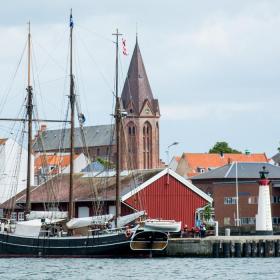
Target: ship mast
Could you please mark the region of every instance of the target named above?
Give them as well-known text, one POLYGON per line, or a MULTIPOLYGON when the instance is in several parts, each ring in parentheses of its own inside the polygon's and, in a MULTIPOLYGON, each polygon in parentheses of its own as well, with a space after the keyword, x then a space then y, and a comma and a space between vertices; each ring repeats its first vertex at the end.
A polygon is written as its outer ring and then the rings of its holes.
POLYGON ((28 94, 27 98, 27 102, 26 109, 27 107, 28 128, 28 149, 27 170, 27 175, 26 196, 25 214, 25 218, 26 220, 26 216, 30 211, 30 200, 31 178, 31 170, 32 144, 32 121, 33 103, 32 101, 33 95, 31 83, 31 69, 30 71, 31 65, 31 39, 30 26, 30 22, 28 22, 28 82, 27 89, 26 89, 28 94))
POLYGON ((73 57, 72 51, 73 43, 72 45, 73 39, 72 41, 73 33, 73 25, 74 27, 72 16, 72 10, 71 8, 70 17, 70 93, 69 97, 70 101, 70 126, 71 124, 70 133, 70 174, 69 195, 69 201, 68 214, 68 218, 69 220, 73 218, 74 214, 73 190, 73 185, 74 157, 74 132, 75 124, 74 120, 75 116, 75 100, 74 85, 74 81, 72 65, 73 57))
POLYGON ((120 153, 121 134, 120 136, 121 120, 122 116, 121 114, 120 99, 118 93, 118 62, 119 42, 119 38, 122 34, 119 33, 117 28, 115 33, 111 34, 115 36, 116 36, 116 63, 115 76, 116 74, 115 81, 115 96, 116 100, 115 115, 114 114, 115 119, 116 139, 116 152, 117 156, 116 161, 116 213, 115 226, 117 229, 118 225, 118 219, 120 215, 121 211, 120 196, 120 153))

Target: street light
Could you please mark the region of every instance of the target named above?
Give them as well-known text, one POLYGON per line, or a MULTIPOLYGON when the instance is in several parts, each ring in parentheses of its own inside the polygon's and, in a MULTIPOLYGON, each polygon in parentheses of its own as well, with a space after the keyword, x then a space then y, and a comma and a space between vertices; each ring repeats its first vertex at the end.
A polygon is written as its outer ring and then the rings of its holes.
POLYGON ((167 156, 167 160, 168 168, 169 170, 169 166, 170 162, 168 161, 170 161, 169 156, 169 150, 171 147, 179 144, 179 142, 174 142, 168 146, 166 152, 167 156))

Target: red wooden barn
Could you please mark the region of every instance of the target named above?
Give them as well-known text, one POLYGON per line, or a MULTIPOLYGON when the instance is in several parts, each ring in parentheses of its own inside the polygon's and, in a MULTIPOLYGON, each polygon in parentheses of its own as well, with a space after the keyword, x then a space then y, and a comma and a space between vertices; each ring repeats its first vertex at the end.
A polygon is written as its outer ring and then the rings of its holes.
MULTIPOLYGON (((194 226, 195 222, 195 212, 197 208, 203 207, 209 203, 212 203, 212 198, 195 186, 190 182, 171 170, 165 169, 160 172, 133 190, 123 195, 122 200, 123 204, 134 209, 141 210, 145 210, 148 214, 149 218, 169 219, 171 220, 182 221, 182 225, 194 226)), ((124 212, 127 211, 123 208, 124 212)))

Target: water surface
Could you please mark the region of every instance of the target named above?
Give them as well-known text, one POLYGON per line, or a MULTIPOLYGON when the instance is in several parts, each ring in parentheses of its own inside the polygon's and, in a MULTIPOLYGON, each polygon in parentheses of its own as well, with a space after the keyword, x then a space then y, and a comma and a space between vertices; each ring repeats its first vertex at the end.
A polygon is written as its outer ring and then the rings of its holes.
POLYGON ((217 259, 195 258, 157 258, 135 259, 72 259, 14 258, 8 258, 6 259, 0 259, 0 275, 6 279, 50 279, 73 279, 77 280, 84 279, 98 279, 102 280, 111 279, 139 279, 143 280, 170 279, 194 279, 198 280, 211 279, 216 280, 223 279, 236 279, 241 280, 246 279, 264 279, 268 280, 275 279, 279 279, 280 271, 279 258, 257 258, 251 259, 247 258, 233 259, 217 259))

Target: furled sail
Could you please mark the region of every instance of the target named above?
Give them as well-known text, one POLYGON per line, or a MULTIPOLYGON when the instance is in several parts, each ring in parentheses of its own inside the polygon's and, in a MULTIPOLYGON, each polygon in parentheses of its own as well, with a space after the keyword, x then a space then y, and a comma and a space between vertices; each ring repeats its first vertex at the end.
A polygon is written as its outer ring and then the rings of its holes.
POLYGON ((146 212, 144 211, 140 211, 138 212, 124 216, 119 217, 118 220, 118 227, 122 227, 132 222, 142 216, 146 214, 146 212))
POLYGON ((113 219, 113 214, 109 214, 107 215, 94 216, 90 217, 76 218, 71 219, 70 221, 66 223, 67 228, 70 229, 80 228, 90 226, 96 224, 100 225, 101 224, 105 224, 109 222, 109 221, 113 219))

